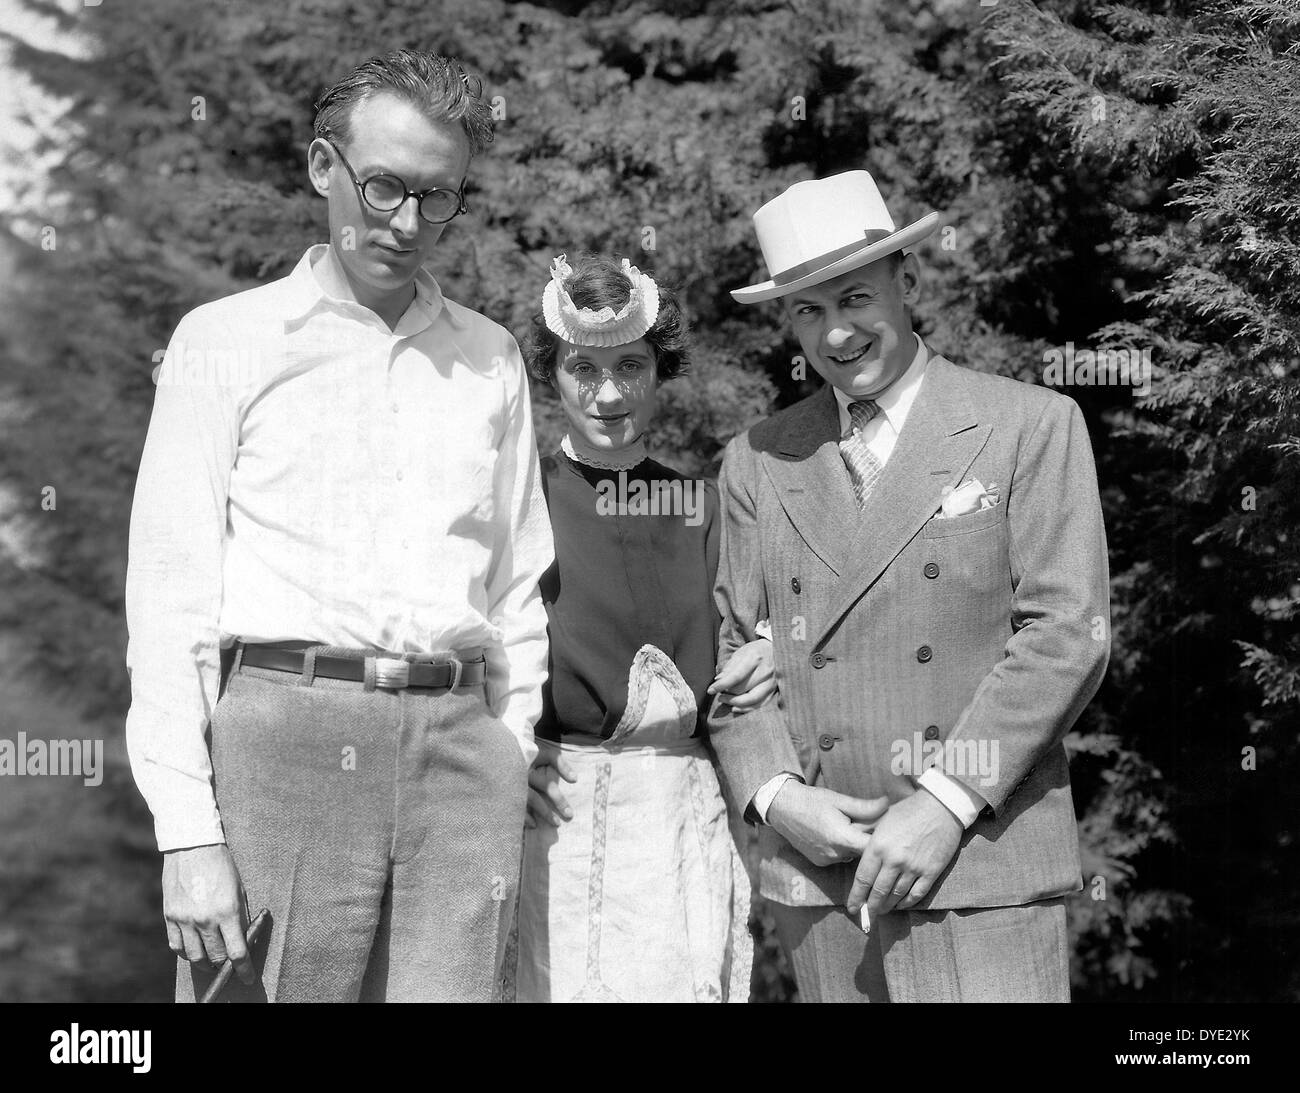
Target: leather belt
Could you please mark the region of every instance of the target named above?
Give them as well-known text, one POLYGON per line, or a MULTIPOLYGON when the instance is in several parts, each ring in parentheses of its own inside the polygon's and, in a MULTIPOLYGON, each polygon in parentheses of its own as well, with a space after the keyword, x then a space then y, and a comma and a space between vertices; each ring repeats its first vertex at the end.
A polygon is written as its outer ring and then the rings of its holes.
MULTIPOLYGON (((320 677, 348 681, 365 682, 367 661, 374 659, 376 686, 385 689, 430 688, 451 688, 455 686, 479 686, 486 680, 486 662, 481 652, 475 659, 461 660, 453 656, 440 662, 415 661, 377 654, 372 657, 354 657, 320 654, 315 657, 314 674, 320 677)), ((241 664, 302 675, 304 669, 305 655, 303 650, 274 645, 244 644, 241 664)))

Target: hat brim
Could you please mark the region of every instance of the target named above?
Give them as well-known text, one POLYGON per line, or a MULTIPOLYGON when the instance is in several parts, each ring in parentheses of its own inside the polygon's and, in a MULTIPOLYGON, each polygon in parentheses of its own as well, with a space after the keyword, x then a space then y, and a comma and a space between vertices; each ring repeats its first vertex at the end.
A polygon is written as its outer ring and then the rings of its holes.
POLYGON ((920 219, 900 229, 883 239, 873 243, 864 243, 863 248, 847 256, 835 260, 822 267, 791 281, 780 284, 771 279, 763 283, 729 291, 731 295, 738 303, 751 304, 771 300, 820 283, 878 260, 918 242, 933 233, 939 225, 939 212, 931 212, 920 219))

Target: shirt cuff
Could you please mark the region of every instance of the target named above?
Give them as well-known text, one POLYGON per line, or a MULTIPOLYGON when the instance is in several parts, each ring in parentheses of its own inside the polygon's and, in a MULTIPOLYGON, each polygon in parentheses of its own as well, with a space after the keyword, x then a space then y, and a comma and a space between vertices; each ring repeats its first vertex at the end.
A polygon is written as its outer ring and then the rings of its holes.
POLYGON ((751 805, 760 822, 767 824, 767 812, 780 789, 787 781, 798 776, 790 772, 782 772, 765 783, 755 792, 751 805))
POLYGON ((917 780, 918 785, 932 794, 958 818, 964 828, 968 829, 975 821, 988 803, 964 784, 935 767, 931 767, 922 773, 917 780))
POLYGON ((163 851, 226 843, 223 827, 210 785, 193 778, 174 775, 163 784, 149 803, 153 809, 155 834, 159 850, 163 851))

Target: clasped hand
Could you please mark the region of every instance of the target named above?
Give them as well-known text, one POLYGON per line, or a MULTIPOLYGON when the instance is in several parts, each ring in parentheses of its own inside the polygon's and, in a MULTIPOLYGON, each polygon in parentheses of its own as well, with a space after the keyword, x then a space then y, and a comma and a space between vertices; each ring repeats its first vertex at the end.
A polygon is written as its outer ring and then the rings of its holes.
POLYGON ((779 790, 768 811, 768 823, 814 865, 822 866, 859 859, 846 910, 855 917, 865 904, 870 915, 912 908, 926 897, 957 851, 963 829, 959 821, 938 799, 922 789, 890 807, 887 798, 859 799, 791 779, 779 790))
POLYGON ((855 916, 865 903, 870 915, 911 909, 925 898, 957 852, 963 829, 957 817, 935 797, 924 789, 919 789, 910 796, 894 804, 876 826, 857 868, 847 904, 848 913, 855 916))

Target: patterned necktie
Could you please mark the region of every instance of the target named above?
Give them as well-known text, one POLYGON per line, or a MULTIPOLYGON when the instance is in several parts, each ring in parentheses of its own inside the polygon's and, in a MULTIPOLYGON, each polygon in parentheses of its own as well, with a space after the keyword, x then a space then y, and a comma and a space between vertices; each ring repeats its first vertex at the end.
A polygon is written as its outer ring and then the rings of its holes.
POLYGON ((874 401, 864 400, 850 403, 849 408, 851 423, 849 433, 839 441, 841 453, 853 483, 854 491, 860 510, 864 507, 883 469, 883 462, 871 452, 862 436, 863 428, 880 413, 879 407, 874 401))

